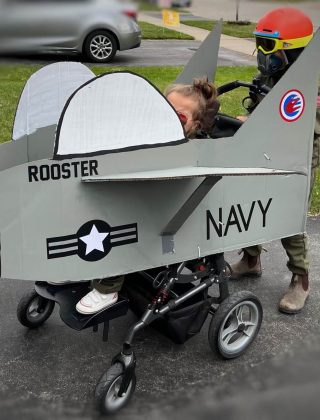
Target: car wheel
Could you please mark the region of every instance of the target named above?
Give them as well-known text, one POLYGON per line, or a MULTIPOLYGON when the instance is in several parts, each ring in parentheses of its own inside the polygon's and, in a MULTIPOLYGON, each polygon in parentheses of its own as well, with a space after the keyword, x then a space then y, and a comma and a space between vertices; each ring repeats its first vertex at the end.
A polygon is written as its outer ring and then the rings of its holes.
POLYGON ((113 35, 106 31, 100 30, 92 33, 88 36, 84 44, 84 52, 88 59, 91 61, 99 63, 106 63, 111 61, 114 57, 117 51, 117 43, 116 39, 113 35))

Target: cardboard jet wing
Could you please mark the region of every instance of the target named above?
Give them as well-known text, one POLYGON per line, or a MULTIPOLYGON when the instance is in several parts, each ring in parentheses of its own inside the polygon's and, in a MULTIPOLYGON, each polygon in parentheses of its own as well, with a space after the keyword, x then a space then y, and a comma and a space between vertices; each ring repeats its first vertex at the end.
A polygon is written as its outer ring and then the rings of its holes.
POLYGON ((28 157, 28 139, 22 140, 18 158, 14 153, 17 149, 6 144, 0 145, 0 228, 2 277, 46 281, 56 283, 95 279, 144 270, 289 236, 304 231, 305 227, 320 58, 320 31, 311 43, 235 135, 231 138, 188 140, 176 112, 156 88, 139 76, 129 73, 111 73, 88 81, 73 93, 66 103, 59 120, 53 155, 38 161, 28 157), (6 162, 2 158, 2 151, 6 148, 6 162))

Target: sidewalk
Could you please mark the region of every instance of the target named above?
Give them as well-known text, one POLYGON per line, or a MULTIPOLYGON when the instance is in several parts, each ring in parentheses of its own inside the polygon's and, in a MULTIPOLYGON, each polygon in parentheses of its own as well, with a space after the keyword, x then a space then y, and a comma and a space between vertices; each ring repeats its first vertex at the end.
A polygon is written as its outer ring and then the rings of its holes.
MULTIPOLYGON (((250 41, 246 39, 234 37, 222 34, 221 37, 220 47, 236 52, 252 56, 255 48, 255 41, 250 41)), ((209 33, 209 31, 202 29, 185 25, 184 24, 180 24, 179 28, 171 28, 183 33, 194 37, 195 40, 202 41, 206 38, 209 33)), ((159 18, 146 13, 140 12, 139 15, 139 20, 149 23, 154 24, 161 27, 168 27, 162 24, 162 19, 159 18)))
MULTIPOLYGON (((300 9, 310 17, 314 25, 314 29, 318 29, 320 22, 320 3, 318 0, 308 1, 296 1, 284 0, 280 1, 250 0, 240 0, 239 5, 239 20, 248 20, 252 22, 257 22, 258 19, 266 13, 271 10, 278 7, 294 7, 300 9)), ((221 18, 225 20, 235 20, 236 14, 236 0, 193 0, 191 8, 189 10, 194 16, 201 16, 207 19, 217 20, 221 18)))

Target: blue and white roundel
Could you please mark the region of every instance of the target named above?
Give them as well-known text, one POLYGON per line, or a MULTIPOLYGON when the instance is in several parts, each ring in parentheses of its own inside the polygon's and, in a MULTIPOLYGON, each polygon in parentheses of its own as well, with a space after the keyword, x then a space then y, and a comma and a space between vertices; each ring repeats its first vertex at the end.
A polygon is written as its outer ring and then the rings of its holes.
POLYGON ((288 122, 293 122, 300 118, 304 110, 305 104, 304 96, 300 91, 296 90, 289 90, 282 98, 280 104, 280 114, 283 119, 288 122))

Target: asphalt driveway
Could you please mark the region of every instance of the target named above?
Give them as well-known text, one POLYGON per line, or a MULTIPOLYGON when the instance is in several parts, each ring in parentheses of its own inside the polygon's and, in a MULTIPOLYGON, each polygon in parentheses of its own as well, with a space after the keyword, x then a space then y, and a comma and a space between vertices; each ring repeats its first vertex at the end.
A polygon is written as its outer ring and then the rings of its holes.
MULTIPOLYGON (((308 231, 310 238, 311 272, 312 292, 305 310, 301 314, 290 316, 279 313, 277 307, 279 299, 289 285, 290 275, 285 266, 286 257, 279 241, 266 245, 268 252, 263 255, 264 274, 260 279, 247 279, 230 283, 230 291, 249 290, 261 298, 264 310, 264 320, 258 337, 246 353, 238 359, 226 361, 218 359, 211 353, 207 340, 208 321, 200 333, 184 345, 176 345, 150 327, 140 333, 135 342, 137 358, 137 389, 129 406, 114 418, 123 420, 197 419, 221 418, 233 420, 298 418, 313 419, 320 408, 319 394, 320 390, 320 316, 320 217, 313 217, 308 219, 308 231)), ((0 301, 1 315, 0 330, 1 342, 0 365, 0 420, 76 419, 80 420, 100 418, 94 407, 93 390, 100 375, 109 365, 112 357, 119 351, 127 329, 135 319, 133 315, 118 319, 111 323, 110 339, 107 344, 102 342, 101 333, 95 334, 89 329, 79 333, 66 327, 59 318, 57 309, 45 325, 38 329, 30 331, 20 325, 16 318, 17 303, 24 292, 33 286, 28 282, 9 281, 4 279, 0 284, 0 301)), ((229 261, 239 257, 234 251, 226 255, 229 261)))
MULTIPOLYGON (((107 67, 122 66, 177 66, 186 64, 200 45, 200 41, 172 40, 144 40, 139 48, 131 50, 119 52, 112 63, 108 64, 98 65, 107 67)), ((83 57, 75 55, 68 56, 60 54, 47 54, 45 55, 32 55, 0 57, 0 64, 47 64, 59 61, 82 61, 83 57)), ((248 55, 221 48, 219 52, 219 58, 218 65, 223 66, 244 66, 256 64, 256 58, 248 55)), ((91 66, 97 64, 89 63, 91 66)))

